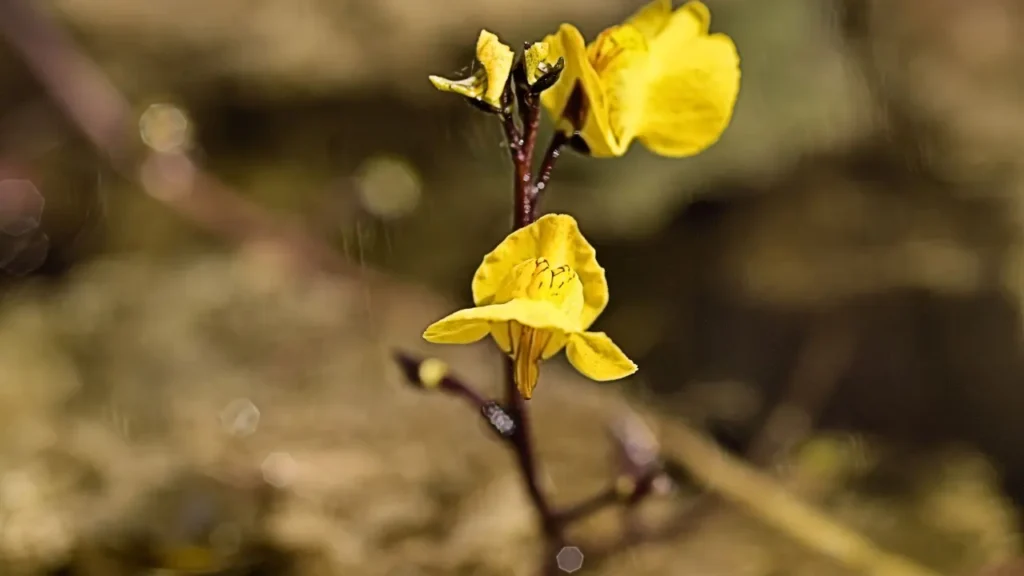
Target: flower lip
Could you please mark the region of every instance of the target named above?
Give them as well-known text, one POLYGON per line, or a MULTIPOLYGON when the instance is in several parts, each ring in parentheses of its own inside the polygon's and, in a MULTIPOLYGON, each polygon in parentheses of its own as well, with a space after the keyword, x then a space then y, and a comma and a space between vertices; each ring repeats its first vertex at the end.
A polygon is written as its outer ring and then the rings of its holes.
POLYGON ((570 321, 578 319, 581 315, 584 307, 583 286, 577 273, 568 265, 554 266, 544 257, 524 261, 513 267, 503 281, 502 286, 494 297, 494 304, 501 304, 518 299, 547 302, 554 306, 570 321))
POLYGON ((576 221, 572 216, 563 214, 548 214, 540 218, 534 223, 511 234, 490 253, 485 256, 474 277, 472 287, 474 303, 479 306, 494 303, 507 278, 516 266, 533 259, 542 258, 549 262, 552 267, 567 266, 577 275, 582 286, 583 308, 579 315, 579 329, 584 330, 590 326, 607 305, 609 296, 608 287, 604 269, 597 262, 595 250, 582 234, 576 221))

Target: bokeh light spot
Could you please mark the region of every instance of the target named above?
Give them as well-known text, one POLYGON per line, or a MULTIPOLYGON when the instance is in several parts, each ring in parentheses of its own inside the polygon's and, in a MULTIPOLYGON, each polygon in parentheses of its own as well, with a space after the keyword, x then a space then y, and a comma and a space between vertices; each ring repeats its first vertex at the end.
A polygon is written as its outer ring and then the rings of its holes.
POLYGON ((557 564, 560 570, 567 573, 573 573, 581 569, 583 564, 584 556, 580 549, 575 546, 566 546, 560 550, 556 557, 557 564))
POLYGON ((165 103, 159 103, 149 106, 141 116, 139 122, 140 135, 144 143, 156 152, 163 153, 179 152, 187 149, 191 143, 191 122, 183 110, 173 105, 165 103))
POLYGON ((248 436, 254 433, 257 429, 260 417, 260 411, 249 399, 243 398, 239 398, 229 403, 221 413, 220 417, 222 425, 226 432, 234 436, 248 436))
POLYGON ((415 210, 421 200, 422 184, 419 174, 408 162, 398 158, 381 156, 369 159, 359 169, 356 181, 361 204, 366 211, 382 219, 394 219, 408 214, 415 210))
POLYGON ((266 456, 261 465, 261 471, 264 481, 277 488, 284 488, 292 484, 295 478, 297 470, 296 463, 289 453, 283 452, 275 452, 266 456))

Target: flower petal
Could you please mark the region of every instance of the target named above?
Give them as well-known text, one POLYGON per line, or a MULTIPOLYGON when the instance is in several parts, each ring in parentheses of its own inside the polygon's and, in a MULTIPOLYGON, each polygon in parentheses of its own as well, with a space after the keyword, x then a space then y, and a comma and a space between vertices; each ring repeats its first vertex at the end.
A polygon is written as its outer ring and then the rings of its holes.
POLYGON ((461 80, 455 80, 433 75, 427 77, 437 90, 444 92, 449 92, 458 94, 468 98, 480 100, 484 95, 486 83, 484 72, 479 72, 471 76, 461 80))
POLYGON ((672 0, 653 0, 633 14, 626 22, 640 31, 649 41, 656 37, 665 27, 668 23, 672 14, 672 0))
POLYGON ((548 302, 557 307, 564 316, 578 320, 585 305, 582 282, 574 270, 567 265, 555 266, 545 258, 536 258, 521 263, 514 267, 501 288, 494 298, 493 303, 498 304, 517 299, 528 299, 548 302))
POLYGON ((680 40, 691 39, 708 35, 711 19, 710 10, 702 2, 694 0, 686 3, 670 15, 665 25, 660 32, 659 36, 673 37, 680 40))
POLYGON ((476 342, 484 338, 490 331, 490 321, 479 313, 480 308, 470 308, 457 311, 444 318, 435 322, 427 327, 422 337, 429 342, 440 344, 468 344, 476 342))
MULTIPOLYGON (((550 88, 541 94, 541 102, 555 121, 556 128, 570 134, 582 128, 582 116, 579 110, 566 110, 578 83, 589 99, 597 101, 599 108, 603 109, 603 94, 597 74, 588 60, 585 42, 581 33, 572 24, 563 24, 556 34, 550 35, 543 40, 549 47, 548 59, 564 58, 564 68, 558 81, 550 88)), ((590 107, 590 103, 585 102, 583 107, 590 107)))
POLYGON ((739 55, 732 40, 723 34, 705 35, 709 21, 703 4, 691 2, 676 11, 668 25, 651 45, 651 82, 648 89, 643 125, 638 137, 653 152, 664 156, 681 157, 697 154, 715 143, 730 122, 740 85, 739 55))
POLYGON ((563 335, 550 331, 519 327, 518 323, 512 322, 514 332, 517 327, 519 332, 517 345, 513 346, 512 356, 514 361, 514 375, 518 390, 522 397, 528 400, 532 397, 533 391, 536 387, 539 376, 539 363, 552 338, 563 335))
MULTIPOLYGON (((496 323, 491 325, 491 335, 499 348, 508 355, 514 350, 512 344, 521 338, 522 326, 516 323, 511 322, 509 323, 496 323)), ((549 331, 549 337, 541 355, 541 360, 546 360, 554 356, 565 347, 568 337, 566 333, 555 331, 549 331)))
POLYGON ((477 59, 486 72, 486 87, 483 97, 484 101, 496 107, 500 107, 501 97, 506 87, 514 62, 514 54, 510 47, 500 42, 496 35, 486 30, 482 30, 478 39, 476 50, 477 59))
POLYGON ((647 39, 640 30, 630 25, 608 28, 587 48, 587 56, 598 75, 603 95, 601 103, 591 98, 580 134, 590 149, 590 155, 597 157, 610 157, 623 155, 638 132, 644 113, 649 64, 647 39))
POLYGON ((522 325, 541 330, 565 333, 575 331, 577 322, 573 319, 567 318, 556 306, 548 302, 523 299, 517 299, 501 304, 489 305, 460 310, 430 325, 423 334, 423 338, 429 342, 443 344, 466 344, 478 341, 499 327, 493 325, 515 321, 522 325))
POLYGON ((486 256, 477 271, 472 282, 472 291, 475 304, 479 306, 491 304, 515 266, 530 259, 545 258, 554 266, 567 265, 578 275, 583 287, 584 306, 577 326, 567 331, 584 330, 591 325, 608 303, 609 293, 604 269, 597 262, 595 250, 582 234, 575 219, 571 215, 549 214, 541 217, 534 223, 511 234, 486 256))
POLYGON ((430 75, 429 80, 440 91, 457 93, 468 98, 484 102, 493 108, 501 108, 501 98, 510 77, 515 55, 508 46, 501 43, 497 36, 486 30, 482 30, 478 39, 476 49, 476 57, 481 67, 470 77, 460 80, 455 80, 430 75))
POLYGON ((636 372, 637 367, 612 341, 604 332, 585 332, 569 335, 566 353, 571 364, 582 374, 595 381, 607 381, 621 379, 636 372))

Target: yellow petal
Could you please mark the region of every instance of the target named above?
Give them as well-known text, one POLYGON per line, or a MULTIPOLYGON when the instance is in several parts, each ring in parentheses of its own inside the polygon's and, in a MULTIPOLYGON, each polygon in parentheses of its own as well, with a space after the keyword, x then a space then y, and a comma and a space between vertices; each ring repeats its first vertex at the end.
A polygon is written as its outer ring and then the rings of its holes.
POLYGON ((477 58, 486 72, 486 87, 483 97, 484 101, 496 107, 500 107, 501 96, 505 89, 514 63, 514 54, 510 47, 500 42, 497 36, 486 30, 482 30, 478 39, 476 50, 477 58))
POLYGON ((597 157, 620 156, 626 152, 640 127, 644 112, 649 63, 647 40, 640 30, 630 25, 624 25, 607 29, 587 48, 587 56, 598 76, 603 95, 603 99, 591 99, 589 92, 585 93, 588 103, 581 134, 590 149, 590 155, 597 157))
POLYGON ((587 332, 569 335, 566 353, 571 364, 581 373, 591 379, 598 381, 607 381, 621 379, 636 372, 637 367, 612 341, 604 332, 587 332))
POLYGON ((576 272, 567 265, 555 266, 544 257, 524 261, 515 266, 506 278, 502 287, 495 296, 493 303, 499 304, 516 299, 525 299, 545 301, 557 307, 566 318, 578 319, 584 307, 583 286, 576 272))
POLYGON ((473 99, 481 100, 485 91, 486 83, 485 72, 479 71, 473 75, 463 80, 455 80, 433 75, 429 76, 429 80, 438 91, 455 93, 473 99))
POLYGON ((514 368, 515 366, 515 372, 514 376, 518 391, 523 398, 527 400, 531 399, 533 391, 536 387, 539 377, 539 364, 537 356, 530 356, 523 354, 515 357, 514 368))
MULTIPOLYGON (((502 288, 494 298, 495 305, 517 300, 542 301, 552 304, 570 322, 575 323, 577 330, 584 304, 582 283, 575 272, 566 265, 555 268, 544 258, 525 261, 514 267, 502 288)), ((564 348, 566 337, 562 331, 547 331, 543 337, 534 339, 531 328, 524 329, 521 323, 513 321, 508 323, 492 324, 491 335, 501 350, 510 354, 516 351, 518 342, 521 350, 523 341, 529 341, 530 347, 539 346, 535 356, 546 360, 564 348)))
POLYGON ((710 28, 711 17, 709 9, 701 1, 690 1, 672 13, 657 36, 673 37, 679 40, 691 39, 703 36, 707 36, 710 28))
POLYGON ((479 312, 481 308, 471 308, 457 311, 427 327, 422 337, 429 342, 440 344, 469 344, 483 339, 490 331, 490 321, 479 312))
POLYGON ((676 11, 668 25, 651 44, 651 81, 648 87, 643 124, 638 137, 653 152, 664 156, 681 157, 697 154, 715 143, 730 122, 740 85, 739 57, 732 39, 722 34, 704 35, 708 25, 706 8, 702 4, 691 2, 676 11))
POLYGON ((583 288, 583 309, 579 317, 577 326, 566 331, 584 330, 591 325, 608 303, 609 293, 604 269, 597 262, 595 250, 581 233, 577 223, 572 216, 560 214, 548 214, 526 227, 512 233, 484 258, 472 281, 472 290, 474 301, 478 306, 494 303, 497 295, 516 266, 531 259, 544 258, 555 267, 567 264, 578 276, 583 288))
MULTIPOLYGON (((501 350, 507 354, 511 354, 513 350, 512 344, 520 340, 523 328, 521 324, 514 322, 498 324, 491 324, 491 335, 495 342, 501 350)), ((546 360, 554 356, 564 348, 568 337, 566 333, 550 331, 548 340, 541 354, 541 359, 546 360)))
POLYGON ((431 75, 429 79, 438 90, 460 94, 466 97, 484 102, 494 108, 500 108, 502 95, 509 79, 515 55, 508 46, 501 43, 497 36, 483 29, 477 41, 476 54, 480 66, 472 76, 459 81, 431 75))
POLYGON ((671 0, 654 0, 643 7, 627 20, 626 24, 633 26, 637 29, 649 40, 657 36, 665 27, 668 23, 672 13, 672 4, 671 0))
POLYGON ((550 88, 541 94, 541 103, 554 120, 557 128, 571 134, 582 127, 582 117, 577 110, 567 110, 567 106, 577 84, 603 107, 603 94, 597 74, 587 58, 585 42, 581 33, 572 24, 563 24, 556 34, 545 37, 543 42, 549 46, 549 59, 564 58, 564 68, 558 81, 550 88))
POLYGON ((518 338, 514 343, 512 353, 515 371, 514 376, 519 392, 524 399, 530 399, 539 379, 539 362, 542 358, 545 350, 554 336, 563 336, 554 332, 520 327, 517 322, 512 322, 513 330, 519 332, 518 338))
POLYGON ((554 305, 548 302, 521 299, 499 304, 489 305, 460 310, 430 325, 423 334, 423 338, 429 342, 443 344, 466 344, 476 342, 490 333, 493 325, 515 321, 525 326, 542 330, 566 333, 575 331, 576 321, 567 317, 554 305))

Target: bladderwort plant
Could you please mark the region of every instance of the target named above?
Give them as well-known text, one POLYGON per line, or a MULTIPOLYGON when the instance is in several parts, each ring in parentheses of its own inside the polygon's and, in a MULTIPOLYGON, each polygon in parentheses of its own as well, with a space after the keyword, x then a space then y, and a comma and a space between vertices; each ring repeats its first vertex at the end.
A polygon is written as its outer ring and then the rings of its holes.
POLYGON ((604 30, 589 45, 574 25, 566 24, 540 42, 526 44, 520 56, 491 32, 482 30, 477 41, 475 72, 465 79, 429 78, 437 90, 457 94, 501 123, 514 166, 512 233, 484 257, 471 282, 474 307, 459 310, 427 327, 422 337, 436 344, 471 344, 490 336, 505 358, 504 399, 489 400, 452 374, 442 360, 416 358, 401 352, 395 354, 408 380, 419 388, 440 390, 462 397, 474 405, 513 452, 550 550, 564 548, 566 526, 611 502, 639 500, 654 490, 663 473, 656 453, 631 448, 628 434, 620 437, 626 463, 609 491, 567 509, 555 510, 540 488, 527 408, 540 380, 540 363, 564 350, 571 366, 594 381, 613 381, 632 375, 638 368, 606 334, 588 330, 609 302, 609 288, 595 251, 570 214, 539 214, 539 201, 548 187, 557 159, 567 149, 596 159, 623 156, 635 139, 658 156, 681 157, 696 155, 716 142, 730 122, 740 83, 739 55, 733 42, 726 34, 709 34, 710 12, 703 3, 693 0, 674 10, 670 0, 654 0, 621 24, 604 30), (542 107, 554 122, 555 132, 538 163, 535 157, 542 107))

